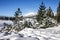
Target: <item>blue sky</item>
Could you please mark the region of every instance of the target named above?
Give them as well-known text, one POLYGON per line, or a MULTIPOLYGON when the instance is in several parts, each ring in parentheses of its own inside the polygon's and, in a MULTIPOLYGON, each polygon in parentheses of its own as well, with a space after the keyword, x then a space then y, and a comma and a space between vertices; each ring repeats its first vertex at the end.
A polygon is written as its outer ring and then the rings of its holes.
POLYGON ((23 15, 29 13, 30 12, 37 13, 37 12, 42 1, 45 3, 46 9, 47 9, 50 5, 54 13, 56 13, 57 5, 58 7, 59 0, 0 0, 0 16, 14 16, 15 12, 17 9, 18 8, 20 8, 22 12, 23 15))

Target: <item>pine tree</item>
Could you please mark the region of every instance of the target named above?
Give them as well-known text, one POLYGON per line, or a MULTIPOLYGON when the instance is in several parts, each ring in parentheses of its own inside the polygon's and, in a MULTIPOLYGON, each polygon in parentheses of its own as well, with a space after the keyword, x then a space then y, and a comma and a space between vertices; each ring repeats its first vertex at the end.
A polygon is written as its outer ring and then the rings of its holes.
POLYGON ((15 21, 16 23, 21 19, 19 18, 22 14, 22 11, 21 13, 20 8, 18 8, 18 9, 15 13, 15 21))
POLYGON ((60 2, 59 2, 57 10, 57 22, 60 23, 60 2))
POLYGON ((42 21, 45 13, 45 8, 46 8, 43 2, 42 2, 39 8, 38 12, 37 17, 36 16, 38 23, 40 21, 41 23, 41 19, 42 21))
POLYGON ((15 13, 15 17, 17 17, 23 14, 20 13, 22 13, 19 7, 18 9, 15 13))
POLYGON ((21 15, 22 11, 21 13, 20 8, 17 8, 19 9, 15 12, 15 16, 14 25, 13 30, 14 28, 17 32, 18 31, 22 29, 21 25, 23 24, 20 24, 20 20, 22 16, 21 17, 22 13, 21 15))
POLYGON ((50 6, 49 9, 47 11, 47 16, 52 17, 50 18, 54 18, 54 12, 53 14, 52 10, 50 6))
POLYGON ((52 17, 50 18, 54 18, 54 12, 53 14, 52 10, 50 6, 49 9, 47 11, 47 16, 52 17))

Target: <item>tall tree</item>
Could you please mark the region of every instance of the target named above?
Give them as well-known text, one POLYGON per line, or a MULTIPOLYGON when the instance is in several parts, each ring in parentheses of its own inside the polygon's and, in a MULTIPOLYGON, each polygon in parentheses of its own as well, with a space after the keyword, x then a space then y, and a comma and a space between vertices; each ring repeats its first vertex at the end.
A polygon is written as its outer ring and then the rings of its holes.
POLYGON ((42 2, 39 8, 37 16, 37 20, 38 22, 42 20, 44 19, 42 19, 45 13, 45 8, 46 8, 44 3, 42 2))
POLYGON ((57 22, 60 23, 60 1, 57 8, 57 22))

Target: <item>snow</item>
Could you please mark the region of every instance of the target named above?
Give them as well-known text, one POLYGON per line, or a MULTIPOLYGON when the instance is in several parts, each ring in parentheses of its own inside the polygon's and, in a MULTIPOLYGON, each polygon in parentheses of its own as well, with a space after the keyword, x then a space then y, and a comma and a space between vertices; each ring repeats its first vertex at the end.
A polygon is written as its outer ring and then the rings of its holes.
POLYGON ((43 29, 38 29, 26 28, 18 32, 8 32, 10 33, 6 32, 0 33, 0 39, 8 40, 6 39, 13 40, 59 40, 60 38, 60 25, 55 27, 43 29))
POLYGON ((37 40, 37 38, 33 37, 25 37, 21 36, 22 34, 21 35, 17 33, 13 32, 12 33, 8 33, 8 35, 4 34, 7 32, 3 33, 1 33, 0 36, 0 40, 4 39, 5 40, 9 39, 10 40, 37 40))
POLYGON ((13 22, 9 20, 0 20, 0 29, 4 27, 4 23, 8 24, 9 25, 13 25, 13 22))
POLYGON ((32 37, 36 37, 40 39, 41 40, 59 40, 60 38, 60 28, 59 30, 60 26, 59 24, 59 26, 54 28, 55 27, 51 28, 43 29, 38 29, 26 28, 19 32, 20 34, 24 34, 24 37, 30 37, 28 36, 32 37))
POLYGON ((13 24, 13 22, 9 20, 0 20, 0 22, 1 26, 3 23, 12 24, 13 24))

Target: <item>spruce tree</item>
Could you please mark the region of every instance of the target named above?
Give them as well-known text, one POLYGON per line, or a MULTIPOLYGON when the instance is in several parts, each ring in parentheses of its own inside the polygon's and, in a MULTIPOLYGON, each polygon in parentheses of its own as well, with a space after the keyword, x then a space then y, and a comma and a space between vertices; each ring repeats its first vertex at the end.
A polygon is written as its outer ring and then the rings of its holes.
POLYGON ((54 12, 53 14, 52 10, 50 6, 47 11, 47 16, 52 17, 50 18, 54 18, 54 12))
POLYGON ((43 17, 45 13, 45 8, 46 8, 44 3, 42 2, 39 8, 38 13, 36 19, 37 17, 37 21, 42 23, 41 19, 42 21, 43 19, 43 17))
POLYGON ((59 2, 57 10, 57 22, 60 23, 60 2, 59 2))
POLYGON ((18 9, 15 13, 15 17, 19 17, 18 16, 23 14, 20 13, 22 13, 19 7, 18 9))
POLYGON ((19 9, 15 12, 15 16, 14 25, 13 29, 15 29, 17 31, 21 30, 22 26, 21 28, 20 20, 22 13, 21 15, 22 11, 21 13, 20 8, 17 8, 19 9))
POLYGON ((15 20, 16 24, 18 21, 19 19, 20 21, 19 16, 23 14, 20 13, 23 13, 19 10, 21 9, 19 7, 17 11, 16 10, 14 17, 15 15, 15 20))

